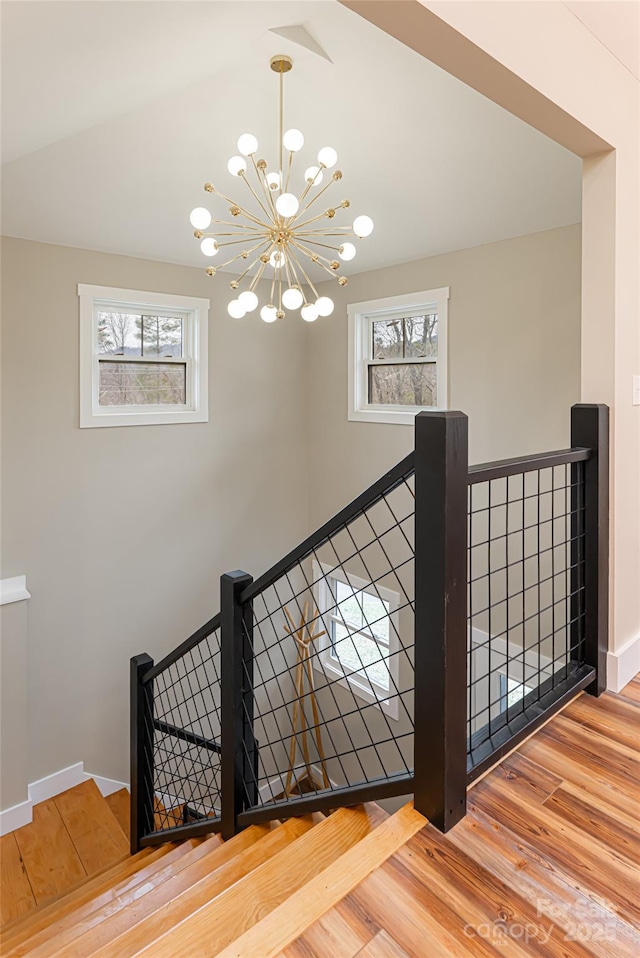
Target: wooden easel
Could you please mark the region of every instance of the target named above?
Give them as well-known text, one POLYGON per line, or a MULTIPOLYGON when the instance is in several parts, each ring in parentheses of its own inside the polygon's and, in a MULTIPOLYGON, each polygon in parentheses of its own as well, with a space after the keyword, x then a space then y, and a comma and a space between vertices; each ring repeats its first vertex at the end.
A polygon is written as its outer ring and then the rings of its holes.
POLYGON ((326 634, 325 630, 314 633, 308 623, 309 602, 305 602, 303 613, 298 626, 294 622, 288 608, 283 608, 288 621, 284 626, 285 630, 296 641, 297 653, 294 681, 296 694, 292 719, 292 733, 289 752, 289 765, 287 773, 284 794, 287 798, 295 789, 302 795, 302 785, 306 780, 314 791, 330 786, 322 740, 318 707, 315 694, 310 647, 315 640, 326 634), (305 712, 305 698, 310 698, 313 720, 315 741, 323 780, 319 781, 314 773, 309 751, 308 734, 309 729, 305 712), (295 776, 296 746, 300 735, 299 745, 306 770, 300 779, 295 776))

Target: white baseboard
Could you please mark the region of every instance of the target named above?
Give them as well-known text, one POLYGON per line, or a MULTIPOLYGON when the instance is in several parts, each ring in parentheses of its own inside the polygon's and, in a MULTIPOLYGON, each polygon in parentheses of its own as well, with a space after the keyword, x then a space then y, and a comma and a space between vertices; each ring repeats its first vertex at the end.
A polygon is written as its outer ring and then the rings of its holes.
POLYGON ((640 635, 626 643, 623 647, 616 652, 607 652, 607 690, 619 693, 640 671, 640 635))
POLYGON ((94 779, 101 793, 105 797, 122 788, 129 788, 128 784, 93 774, 84 772, 84 763, 80 762, 56 772, 28 785, 28 800, 0 812, 0 836, 31 823, 33 816, 32 807, 38 804, 90 779, 94 779))

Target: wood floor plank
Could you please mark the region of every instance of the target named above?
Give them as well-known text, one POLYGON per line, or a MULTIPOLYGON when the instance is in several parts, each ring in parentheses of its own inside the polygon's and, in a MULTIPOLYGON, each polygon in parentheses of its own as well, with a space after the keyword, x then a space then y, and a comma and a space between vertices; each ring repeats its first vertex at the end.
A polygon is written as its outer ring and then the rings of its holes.
POLYGON ((637 752, 597 732, 591 731, 587 734, 578 724, 562 715, 559 715, 539 733, 539 740, 556 744, 571 752, 575 757, 588 764, 592 772, 603 776, 614 785, 629 794, 636 800, 640 800, 640 765, 637 752))
MULTIPOLYGON (((510 955, 543 955, 565 958, 566 944, 563 930, 550 921, 541 919, 536 909, 514 889, 498 878, 479 862, 455 845, 433 827, 424 829, 395 856, 394 863, 404 869, 402 874, 405 881, 408 871, 418 883, 430 884, 432 888, 458 917, 461 924, 467 931, 472 928, 493 947, 508 949, 510 955)), ((589 950, 579 945, 573 950, 576 957, 588 958, 589 950)))
POLYGON ((640 679, 636 676, 623 688, 619 694, 624 698, 640 705, 640 679))
POLYGON ((597 835, 598 840, 637 866, 640 865, 640 844, 639 837, 640 817, 633 822, 629 819, 625 822, 610 809, 607 813, 589 801, 587 796, 581 797, 560 785, 544 803, 544 807, 548 809, 571 824, 576 826, 586 835, 597 835))
POLYGON ((640 708, 620 708, 619 700, 604 695, 599 699, 595 700, 588 696, 580 696, 570 704, 564 712, 565 716, 587 729, 604 734, 609 738, 640 752, 640 708), (629 715, 629 711, 636 713, 629 715))
POLYGON ((392 861, 388 861, 366 879, 348 896, 347 901, 352 902, 365 911, 400 944, 412 958, 453 958, 469 958, 495 958, 496 953, 472 931, 468 937, 454 914, 430 888, 422 887, 417 898, 397 877, 392 861))
POLYGON ((588 886, 582 885, 536 848, 493 818, 475 809, 447 834, 447 838, 513 889, 533 907, 544 923, 546 918, 561 927, 568 939, 582 933, 590 952, 597 958, 636 958, 640 951, 640 935, 619 918, 617 914, 589 893, 588 886))
POLYGON ((123 788, 106 797, 106 801, 112 813, 116 819, 126 837, 130 839, 130 795, 127 789, 123 788))
POLYGON ((408 953, 393 939, 382 929, 373 939, 358 952, 356 958, 409 958, 408 953))
POLYGON ((165 882, 183 869, 204 857, 212 854, 221 843, 219 837, 202 840, 195 840, 176 850, 181 853, 171 855, 119 882, 114 882, 101 894, 95 894, 83 905, 76 904, 74 908, 64 912, 54 911, 45 927, 12 947, 3 958, 17 958, 24 955, 43 956, 59 951, 63 945, 71 951, 71 942, 116 913, 122 907, 133 904, 138 898, 148 895, 154 888, 165 882))
POLYGON ((33 822, 15 831, 14 836, 28 875, 35 900, 39 904, 45 903, 63 893, 86 876, 86 871, 59 813, 54 799, 50 799, 33 806, 33 822))
POLYGON ((94 780, 90 779, 85 782, 56 796, 54 801, 86 872, 90 875, 121 860, 129 855, 129 843, 108 805, 100 793, 94 780))
POLYGON ((153 849, 147 849, 135 856, 89 879, 85 878, 65 893, 63 897, 53 900, 50 904, 39 907, 20 922, 12 923, 10 928, 5 930, 4 940, 8 949, 26 940, 46 928, 54 921, 90 901, 96 896, 113 894, 113 885, 132 876, 133 881, 141 871, 149 869, 149 874, 160 860, 171 855, 180 854, 183 846, 166 845, 153 849))
POLYGON ((521 747, 519 753, 574 785, 577 788, 589 794, 596 794, 611 807, 620 809, 629 815, 636 815, 638 802, 624 790, 618 788, 604 773, 594 771, 587 759, 572 752, 571 748, 564 747, 555 742, 534 736, 521 747))
POLYGON ((493 772, 491 777, 502 778, 509 786, 510 793, 515 797, 520 796, 525 801, 543 804, 563 782, 561 778, 545 769, 516 751, 506 758, 493 772))
POLYGON ((28 913, 36 907, 36 903, 18 847, 13 832, 0 837, 0 925, 4 926, 9 922, 28 913))
POLYGON ((248 830, 227 843, 209 842, 190 851, 164 869, 162 876, 154 875, 152 879, 125 890, 97 912, 92 910, 74 921, 74 914, 70 915, 60 933, 39 939, 39 945, 27 952, 31 958, 49 958, 54 955, 64 958, 81 958, 100 953, 104 947, 120 958, 127 953, 134 954, 138 949, 140 940, 144 941, 144 921, 151 916, 168 921, 169 908, 182 901, 181 894, 185 892, 191 901, 200 892, 200 903, 206 898, 202 891, 203 883, 239 855, 253 847, 261 837, 270 834, 269 826, 256 826, 254 830, 248 830))
POLYGON ((294 941, 281 952, 279 958, 325 958, 329 955, 333 958, 354 958, 361 950, 380 930, 377 924, 354 903, 344 899, 319 919, 311 924, 298 939, 294 941))
POLYGON ((480 809, 528 841, 576 881, 585 885, 602 899, 613 903, 613 908, 636 928, 640 928, 640 913, 637 892, 637 871, 632 864, 596 840, 552 813, 547 809, 529 805, 520 805, 510 799, 504 788, 486 784, 486 779, 482 789, 473 790, 468 800, 468 807, 472 810, 480 809))
MULTIPOLYGON (((307 875, 298 875, 288 894, 260 921, 253 921, 243 935, 232 937, 228 946, 219 951, 207 950, 175 953, 186 958, 208 958, 211 954, 222 958, 244 958, 248 955, 260 954, 261 958, 272 958, 292 941, 299 937, 312 922, 323 915, 361 881, 379 866, 426 823, 425 818, 408 805, 379 823, 373 830, 361 823, 359 838, 354 842, 347 838, 338 849, 338 816, 345 811, 342 821, 352 826, 356 824, 355 819, 356 809, 340 809, 305 838, 308 846, 313 838, 321 848, 323 861, 318 857, 315 862, 322 867, 310 869, 305 862, 307 875), (338 850, 338 855, 328 854, 327 844, 332 852, 338 850), (321 833, 323 826, 327 839, 321 833)), ((168 957, 172 954, 167 951, 156 954, 168 957)))

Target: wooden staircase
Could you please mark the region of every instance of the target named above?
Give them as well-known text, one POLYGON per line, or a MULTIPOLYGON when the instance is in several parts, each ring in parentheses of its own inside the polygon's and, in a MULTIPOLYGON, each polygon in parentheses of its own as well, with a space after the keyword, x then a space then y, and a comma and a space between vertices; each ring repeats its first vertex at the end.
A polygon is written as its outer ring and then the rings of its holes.
POLYGON ((326 817, 318 814, 250 827, 225 843, 215 835, 127 854, 127 793, 103 799, 91 781, 35 808, 34 824, 3 838, 3 903, 27 907, 22 881, 32 893, 31 911, 5 923, 0 933, 2 958, 215 958, 471 958, 475 956, 635 958, 640 954, 640 680, 635 680, 619 695, 579 696, 468 792, 468 816, 444 836, 408 804, 391 816, 375 805, 339 809, 326 817))

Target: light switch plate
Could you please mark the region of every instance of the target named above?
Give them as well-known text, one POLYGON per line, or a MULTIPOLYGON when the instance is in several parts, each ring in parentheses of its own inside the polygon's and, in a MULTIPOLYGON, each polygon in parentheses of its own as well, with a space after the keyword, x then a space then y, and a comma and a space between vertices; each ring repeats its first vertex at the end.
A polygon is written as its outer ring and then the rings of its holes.
POLYGON ((640 375, 633 375, 633 405, 640 405, 640 375))

